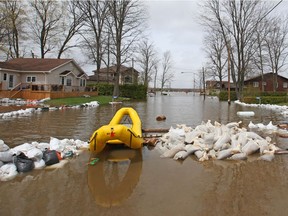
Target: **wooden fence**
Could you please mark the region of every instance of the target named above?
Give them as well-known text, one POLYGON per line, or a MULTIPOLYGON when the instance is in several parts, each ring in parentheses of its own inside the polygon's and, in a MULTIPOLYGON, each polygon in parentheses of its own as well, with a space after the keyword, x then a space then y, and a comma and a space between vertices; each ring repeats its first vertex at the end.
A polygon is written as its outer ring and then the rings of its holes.
POLYGON ((97 89, 93 89, 86 87, 73 86, 53 85, 29 85, 25 84, 27 85, 21 85, 11 90, 1 90, 0 88, 0 98, 20 98, 32 100, 38 100, 46 98, 52 98, 50 99, 60 98, 73 97, 88 96, 86 95, 93 96, 98 96, 98 92, 97 89))

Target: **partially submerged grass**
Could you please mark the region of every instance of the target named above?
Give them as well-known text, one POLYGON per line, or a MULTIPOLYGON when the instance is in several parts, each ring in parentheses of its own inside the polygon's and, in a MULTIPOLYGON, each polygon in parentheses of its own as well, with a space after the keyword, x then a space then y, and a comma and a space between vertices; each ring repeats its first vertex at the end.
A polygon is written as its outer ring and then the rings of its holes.
POLYGON ((91 102, 92 101, 98 101, 100 105, 107 104, 111 101, 112 101, 112 97, 110 96, 93 96, 89 97, 82 97, 64 98, 53 99, 46 101, 45 100, 45 104, 52 106, 57 106, 74 105, 78 105, 91 102))

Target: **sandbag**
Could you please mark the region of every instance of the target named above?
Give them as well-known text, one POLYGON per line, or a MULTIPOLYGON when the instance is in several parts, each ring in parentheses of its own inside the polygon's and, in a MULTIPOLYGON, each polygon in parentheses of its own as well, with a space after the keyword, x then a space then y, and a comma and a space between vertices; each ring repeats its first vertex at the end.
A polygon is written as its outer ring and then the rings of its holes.
POLYGON ((9 146, 5 144, 3 140, 0 140, 0 152, 6 151, 9 150, 9 146))
POLYGON ((34 160, 34 161, 38 161, 42 159, 43 155, 43 153, 40 149, 34 148, 30 150, 29 150, 26 155, 27 155, 27 157, 34 160))
POLYGON ((45 167, 46 165, 45 166, 45 161, 42 159, 38 161, 34 161, 34 168, 37 169, 41 169, 45 167))
POLYGON ((167 157, 171 158, 174 157, 176 153, 180 151, 185 150, 184 144, 182 145, 183 144, 179 144, 175 146, 171 149, 169 150, 168 150, 161 155, 160 157, 165 158, 169 158, 167 157))
POLYGON ((52 165, 58 163, 59 163, 59 159, 57 153, 57 151, 55 150, 47 150, 45 151, 44 151, 43 155, 43 159, 45 163, 47 166, 52 165))
POLYGON ((7 163, 9 164, 5 164, 1 167, 0 168, 0 180, 3 181, 7 181, 12 179, 16 177, 18 173, 17 171, 17 167, 12 163, 7 163))
POLYGON ((12 153, 9 149, 8 151, 2 152, 0 152, 0 161, 5 162, 12 162, 13 156, 13 151, 12 153))
POLYGON ((190 154, 186 151, 182 150, 182 151, 177 152, 173 158, 175 160, 182 159, 182 160, 186 159, 189 155, 190 154))
POLYGON ((34 170, 34 161, 26 156, 22 151, 19 155, 15 156, 14 156, 13 160, 15 165, 16 165, 18 173, 19 172, 27 172, 32 170, 33 168, 34 170))
POLYGON ((226 143, 230 142, 231 140, 231 139, 230 135, 226 132, 227 133, 223 133, 221 137, 218 139, 214 145, 214 148, 216 151, 222 149, 222 146, 226 143))
POLYGON ((245 154, 250 155, 254 153, 258 150, 259 150, 260 147, 259 146, 254 140, 249 140, 245 146, 243 147, 242 148, 242 152, 247 153, 245 154))

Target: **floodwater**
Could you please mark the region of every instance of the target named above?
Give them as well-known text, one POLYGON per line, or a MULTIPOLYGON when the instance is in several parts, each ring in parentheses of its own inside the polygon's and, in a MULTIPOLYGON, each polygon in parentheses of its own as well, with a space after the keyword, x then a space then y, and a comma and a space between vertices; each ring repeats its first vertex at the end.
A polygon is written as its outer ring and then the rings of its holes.
MULTIPOLYGON (((69 161, 63 168, 51 170, 34 170, 28 173, 19 175, 13 180, 6 182, 0 182, 0 215, 69 215, 138 216, 160 216, 165 215, 178 216, 195 215, 200 216, 221 215, 266 215, 281 216, 287 215, 288 207, 288 155, 276 155, 275 159, 271 162, 257 160, 257 156, 251 157, 246 161, 235 162, 214 160, 199 162, 193 155, 182 162, 161 158, 157 150, 150 147, 144 146, 142 150, 134 150, 119 148, 107 149, 96 157, 101 158, 94 166, 86 164, 90 158, 95 156, 86 151, 69 161)), ((245 128, 249 122, 268 124, 271 120, 274 125, 288 121, 276 111, 265 109, 243 107, 233 103, 229 106, 227 102, 220 102, 215 98, 207 97, 204 101, 202 96, 190 94, 179 93, 166 96, 149 97, 146 102, 125 102, 122 106, 130 106, 136 109, 142 121, 142 128, 168 128, 177 124, 184 124, 194 127, 206 120, 217 121, 223 124, 234 121, 242 121, 245 128), (236 115, 237 111, 250 110, 255 111, 255 116, 242 118, 236 115), (167 117, 166 121, 156 121, 157 115, 163 115, 167 117)), ((49 142, 50 137, 89 140, 90 135, 99 127, 108 123, 115 113, 121 106, 103 105, 96 108, 82 109, 70 109, 36 113, 30 116, 21 117, 10 119, 0 119, 0 138, 11 147, 27 142, 38 141, 49 142)), ((272 136, 275 141, 281 148, 288 148, 288 139, 272 136)))

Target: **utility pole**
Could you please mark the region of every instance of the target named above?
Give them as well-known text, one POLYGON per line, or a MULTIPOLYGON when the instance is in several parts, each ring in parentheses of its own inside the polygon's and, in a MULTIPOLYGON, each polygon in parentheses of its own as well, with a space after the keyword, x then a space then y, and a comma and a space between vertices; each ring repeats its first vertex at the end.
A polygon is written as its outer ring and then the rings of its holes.
POLYGON ((232 104, 231 103, 230 98, 230 71, 231 67, 230 63, 231 65, 230 60, 230 40, 227 45, 228 59, 227 58, 228 68, 228 105, 232 104))
POLYGON ((204 93, 203 91, 204 95, 203 94, 204 97, 204 101, 205 99, 206 93, 205 80, 205 71, 204 67, 202 67, 202 71, 203 81, 203 89, 204 93))

